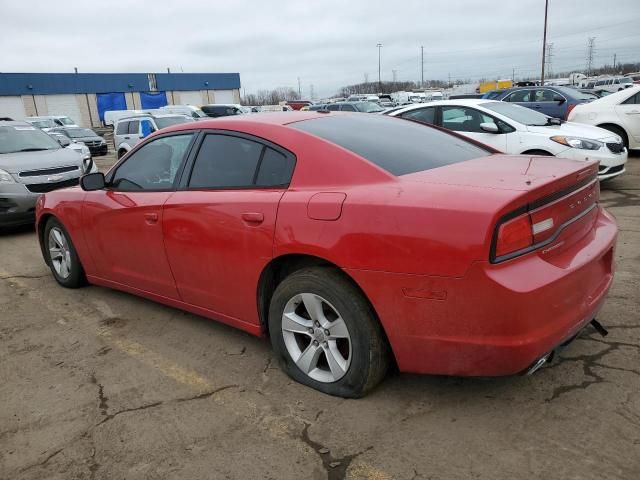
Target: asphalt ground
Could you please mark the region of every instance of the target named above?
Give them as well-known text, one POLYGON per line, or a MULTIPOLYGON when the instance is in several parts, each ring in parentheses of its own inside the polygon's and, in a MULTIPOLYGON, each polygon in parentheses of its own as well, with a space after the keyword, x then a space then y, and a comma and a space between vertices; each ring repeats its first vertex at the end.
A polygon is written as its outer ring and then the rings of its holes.
MULTIPOLYGON (((0 232, 0 479, 378 479, 638 479, 640 470, 640 155, 630 159, 626 175, 602 185, 602 203, 618 218, 620 233, 616 255, 617 271, 614 285, 598 318, 611 332, 604 338, 588 327, 555 361, 532 376, 482 379, 392 374, 365 399, 347 400, 327 396, 292 382, 273 362, 269 343, 224 325, 120 292, 93 286, 73 291, 58 287, 41 257, 32 227, 0 232)), ((115 160, 113 155, 95 158, 103 170, 115 160)))

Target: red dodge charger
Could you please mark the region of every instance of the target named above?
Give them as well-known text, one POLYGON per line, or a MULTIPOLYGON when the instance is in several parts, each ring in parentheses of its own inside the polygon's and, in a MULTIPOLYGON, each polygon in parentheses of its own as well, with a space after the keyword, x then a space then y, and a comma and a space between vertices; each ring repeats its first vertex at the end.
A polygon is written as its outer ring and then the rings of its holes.
POLYGON ((231 117, 176 126, 156 132, 121 159, 106 175, 95 173, 83 176, 79 186, 44 194, 37 201, 37 230, 43 254, 57 282, 71 288, 89 283, 122 290, 217 320, 257 335, 268 335, 284 370, 295 380, 331 395, 360 397, 380 382, 392 361, 401 371, 431 374, 497 376, 533 371, 596 316, 611 284, 617 228, 614 220, 599 204, 598 164, 547 157, 503 155, 451 133, 400 119, 368 114, 298 112, 231 117))

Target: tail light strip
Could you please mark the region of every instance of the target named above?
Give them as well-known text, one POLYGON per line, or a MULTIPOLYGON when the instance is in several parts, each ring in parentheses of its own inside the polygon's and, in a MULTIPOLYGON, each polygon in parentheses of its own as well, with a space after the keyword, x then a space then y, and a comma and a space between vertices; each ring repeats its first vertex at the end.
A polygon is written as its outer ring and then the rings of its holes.
POLYGON ((599 195, 599 184, 596 178, 590 177, 586 181, 572 187, 567 191, 558 192, 549 197, 537 201, 502 217, 495 229, 491 246, 490 259, 491 263, 497 263, 508 260, 544 246, 554 241, 566 227, 583 217, 596 208, 599 195))

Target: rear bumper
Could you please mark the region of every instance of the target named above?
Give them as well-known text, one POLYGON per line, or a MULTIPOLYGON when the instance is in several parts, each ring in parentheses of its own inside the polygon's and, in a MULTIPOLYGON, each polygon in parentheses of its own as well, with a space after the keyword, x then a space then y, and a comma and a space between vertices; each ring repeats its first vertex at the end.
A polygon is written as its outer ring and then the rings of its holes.
POLYGON ((401 370, 406 372, 473 376, 494 376, 522 373, 541 357, 574 335, 596 316, 613 281, 613 262, 617 228, 612 218, 599 208, 592 229, 565 251, 560 248, 531 253, 503 263, 493 265, 487 262, 475 262, 461 278, 434 277, 354 270, 347 270, 368 295, 382 322, 401 370))

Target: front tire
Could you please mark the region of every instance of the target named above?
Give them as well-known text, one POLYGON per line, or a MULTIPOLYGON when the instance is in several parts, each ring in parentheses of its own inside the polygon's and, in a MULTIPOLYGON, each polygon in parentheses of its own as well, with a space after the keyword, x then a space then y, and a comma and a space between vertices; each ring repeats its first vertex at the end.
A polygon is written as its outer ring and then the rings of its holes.
POLYGON ((389 364, 388 347, 381 327, 371 306, 359 290, 336 269, 324 267, 313 267, 294 272, 279 284, 274 293, 269 310, 269 329, 272 346, 283 370, 294 380, 327 394, 343 397, 354 398, 363 396, 380 382, 386 373, 389 364))
POLYGON ((47 222, 44 232, 44 244, 46 249, 47 261, 55 279, 59 284, 67 288, 77 288, 86 284, 86 280, 85 273, 78 256, 70 236, 64 227, 57 219, 52 217, 47 222))

